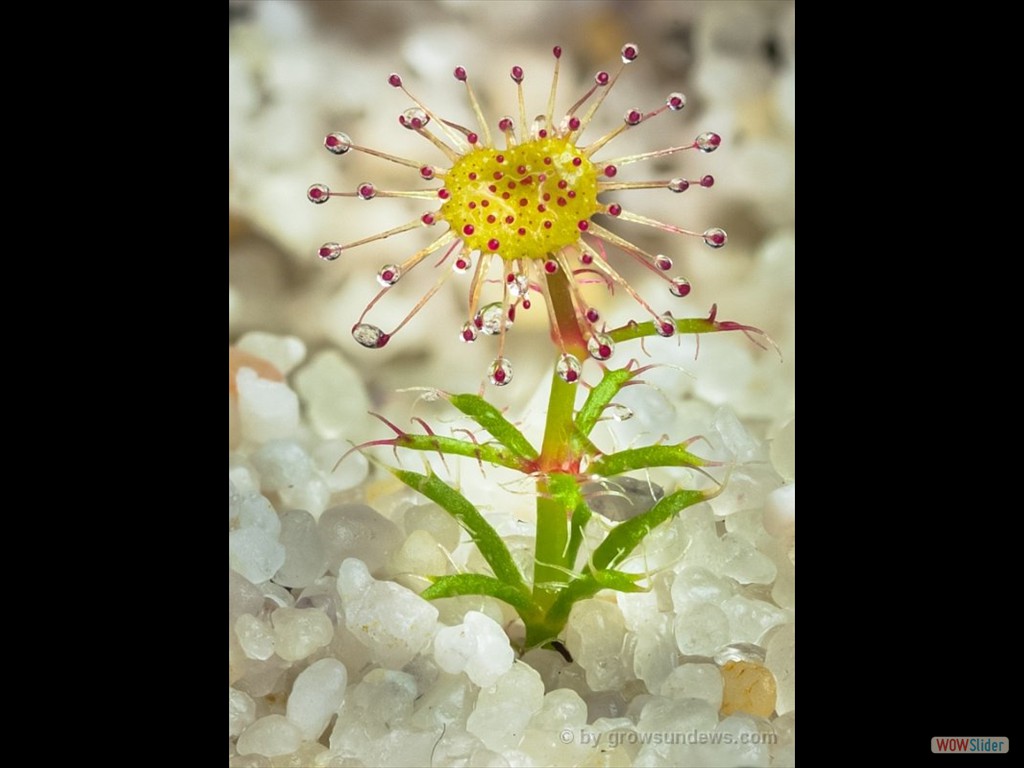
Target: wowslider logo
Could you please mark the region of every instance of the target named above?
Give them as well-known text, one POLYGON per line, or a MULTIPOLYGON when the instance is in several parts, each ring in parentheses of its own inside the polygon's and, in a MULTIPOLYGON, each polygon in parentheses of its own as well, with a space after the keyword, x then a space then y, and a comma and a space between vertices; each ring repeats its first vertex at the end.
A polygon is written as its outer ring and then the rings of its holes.
POLYGON ((931 742, 931 752, 936 753, 1005 753, 1009 751, 1008 737, 932 737, 931 742))

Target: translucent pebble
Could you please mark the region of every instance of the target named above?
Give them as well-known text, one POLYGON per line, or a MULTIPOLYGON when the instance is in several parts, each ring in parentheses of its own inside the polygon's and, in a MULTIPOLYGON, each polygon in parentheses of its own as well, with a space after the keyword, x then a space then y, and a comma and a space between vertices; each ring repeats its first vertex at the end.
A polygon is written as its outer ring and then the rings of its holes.
POLYGON ((325 136, 324 145, 332 154, 341 155, 347 153, 350 149, 352 145, 352 141, 348 135, 342 132, 333 132, 325 136))
POLYGON ((256 586, 232 569, 229 569, 229 621, 232 626, 237 617, 245 613, 256 614, 260 609, 263 603, 263 596, 261 592, 256 586))
POLYGON ((597 333, 591 336, 587 342, 587 348, 590 355, 595 359, 602 361, 608 360, 614 352, 615 345, 611 337, 605 334, 597 333))
POLYGON ((237 736, 255 720, 256 706, 252 698, 244 692, 229 686, 229 739, 237 736))
POLYGON ((239 499, 243 497, 258 494, 260 489, 260 481, 259 474, 246 457, 239 454, 229 454, 229 482, 233 487, 233 492, 229 494, 229 500, 235 497, 239 499))
POLYGON ((418 530, 409 535, 393 559, 392 570, 397 574, 411 574, 421 576, 439 576, 447 574, 449 562, 430 532, 418 530))
POLYGON ((279 608, 271 616, 275 634, 275 649, 278 656, 287 661, 296 661, 306 658, 318 649, 328 645, 332 639, 334 628, 331 622, 323 612, 317 609, 279 608))
POLYGON ((257 331, 252 331, 242 335, 235 344, 237 348, 269 362, 283 374, 287 375, 306 358, 306 345, 300 338, 290 335, 279 335, 257 331))
POLYGON ((667 677, 671 674, 676 663, 677 651, 675 638, 668 618, 664 616, 659 617, 635 635, 636 643, 633 655, 633 670, 637 678, 645 683, 649 691, 658 691, 667 677))
POLYGON ((405 539, 398 526, 369 506, 358 504, 350 504, 329 508, 318 519, 318 530, 330 573, 337 573, 342 562, 348 557, 356 557, 363 561, 371 573, 378 573, 384 569, 405 539))
POLYGON ((548 692, 544 697, 542 708, 533 715, 529 728, 548 730, 567 728, 580 728, 586 725, 588 721, 588 709, 586 703, 577 692, 566 688, 560 688, 548 692))
MULTIPOLYGON (((309 363, 296 372, 294 378, 295 388, 301 399, 310 425, 317 434, 328 439, 361 439, 361 431, 367 411, 372 407, 361 373, 336 350, 325 350, 313 356, 309 363)), ((345 443, 345 448, 337 452, 328 468, 324 468, 325 474, 351 446, 345 443)), ((313 453, 319 465, 321 461, 319 452, 313 453)), ((343 468, 339 466, 338 473, 344 472, 343 468)), ((354 466, 360 466, 357 459, 354 466)), ((333 481, 328 477, 329 484, 333 481)))
POLYGON ((682 569, 678 574, 672 584, 671 593, 674 606, 678 614, 696 604, 704 603, 719 604, 729 597, 736 593, 736 587, 729 579, 720 577, 701 567, 688 566, 682 569))
POLYGON ((265 492, 274 492, 306 481, 315 471, 313 461, 304 448, 297 441, 289 439, 270 440, 251 455, 251 461, 260 473, 261 481, 261 490, 265 492))
POLYGON ((718 433, 725 448, 738 463, 761 462, 766 458, 763 444, 751 435, 732 409, 728 407, 722 407, 715 413, 714 422, 714 428, 718 433))
POLYGON ((330 491, 335 493, 355 488, 365 480, 369 471, 368 459, 361 452, 353 452, 346 456, 352 446, 341 440, 328 440, 318 445, 312 453, 314 461, 324 478, 330 491), (344 460, 339 461, 344 456, 344 460))
POLYGON ((708 702, 717 710, 721 707, 723 692, 723 680, 721 672, 715 664, 705 663, 688 663, 675 668, 662 684, 658 692, 662 696, 674 699, 698 698, 708 702))
POLYGON ((775 709, 776 701, 776 683, 769 668, 754 662, 742 661, 725 662, 721 669, 724 683, 721 712, 726 715, 736 712, 743 712, 761 717, 769 717, 775 709))
POLYGON ((370 650, 372 660, 386 666, 397 668, 406 665, 429 643, 435 632, 438 614, 438 609, 406 588, 396 583, 374 580, 362 560, 348 558, 341 564, 338 574, 338 591, 342 598, 347 628, 370 650))
POLYGON ((245 655, 250 659, 267 660, 274 654, 275 646, 275 639, 271 628, 251 614, 243 614, 236 619, 234 626, 234 632, 245 655))
POLYGON ((282 507, 300 509, 309 512, 316 521, 330 502, 331 490, 326 481, 317 473, 302 482, 278 491, 282 507))
POLYGON ((795 534, 795 482, 774 490, 768 495, 764 508, 763 518, 765 530, 774 537, 781 539, 787 539, 795 534))
POLYGON ((280 756, 274 757, 270 759, 271 768, 309 768, 322 765, 317 759, 322 755, 326 757, 329 753, 326 747, 318 743, 305 741, 295 752, 280 756))
POLYGON ((263 443, 269 440, 288 437, 295 433, 299 424, 299 407, 297 395, 285 383, 260 378, 253 369, 242 367, 236 374, 240 426, 243 439, 258 443, 263 443))
POLYGON ((488 378, 491 383, 497 386, 504 386, 511 382, 513 375, 512 367, 507 359, 499 357, 492 362, 488 369, 488 378))
POLYGON ((593 691, 619 690, 627 678, 626 662, 623 658, 622 650, 625 633, 624 619, 616 604, 598 600, 588 600, 576 604, 571 612, 566 638, 566 644, 578 664, 586 670, 587 683, 593 691))
POLYGON ((310 585, 326 571, 326 559, 323 553, 317 530, 317 524, 312 514, 304 510, 291 510, 281 515, 281 529, 280 540, 286 551, 285 562, 275 575, 274 580, 277 584, 290 588, 301 588, 310 585))
POLYGON ((721 609, 730 620, 730 642, 738 642, 757 643, 767 630, 776 625, 785 623, 790 620, 785 611, 767 602, 737 595, 722 601, 721 609))
POLYGON ((726 533, 720 540, 720 553, 723 560, 719 572, 741 584, 770 584, 774 581, 777 571, 776 567, 769 557, 759 551, 746 539, 734 533, 726 533))
POLYGON ((449 551, 453 551, 458 546, 461 536, 461 528, 454 518, 439 506, 433 503, 412 506, 405 511, 404 518, 404 527, 407 535, 420 530, 428 532, 438 544, 449 551))
POLYGON ((230 567, 253 584, 259 584, 271 578, 284 563, 285 550, 276 537, 256 527, 249 527, 229 532, 229 563, 230 567))
POLYGON ((275 714, 261 718, 250 725, 240 736, 236 745, 239 755, 258 754, 270 757, 289 754, 296 751, 302 743, 302 734, 298 726, 291 722, 283 715, 275 714))
POLYGON ((795 625, 790 623, 781 626, 772 632, 766 648, 765 665, 772 673, 777 684, 777 695, 776 710, 780 715, 795 710, 795 625))
POLYGON ((729 642, 729 619, 719 607, 708 603, 700 603, 684 610, 677 615, 674 625, 674 630, 678 648, 684 655, 710 655, 719 647, 729 642))
POLYGON ((727 233, 722 228, 708 228, 702 235, 705 243, 712 248, 721 248, 727 243, 727 233))
POLYGON ((792 482, 795 478, 795 418, 789 420, 785 426, 775 435, 770 444, 769 450, 771 462, 775 469, 785 481, 792 482))
POLYGON ((518 660, 494 685, 480 690, 474 710, 468 719, 466 729, 480 739, 489 749, 500 752, 517 747, 534 713, 543 707, 544 700, 544 684, 536 671, 518 660))
POLYGON ((770 741, 774 734, 774 729, 763 719, 740 713, 731 715, 725 718, 718 724, 714 734, 722 739, 713 747, 717 756, 723 765, 740 765, 751 768, 768 768, 772 765, 770 751, 770 741))
POLYGON ((254 528, 264 531, 276 539, 280 532, 281 528, 280 518, 269 501, 263 496, 258 493, 238 498, 237 503, 237 516, 238 528, 254 528))
POLYGON ((352 328, 352 335, 355 340, 364 347, 373 349, 385 346, 389 338, 379 327, 369 324, 363 323, 359 323, 352 328))
POLYGON ((709 702, 696 698, 674 700, 656 696, 645 703, 636 726, 636 731, 641 734, 650 733, 664 733, 711 732, 718 724, 718 711, 709 702))
POLYGON ((477 611, 468 611, 462 624, 441 629, 434 638, 434 657, 440 667, 447 672, 454 674, 464 671, 472 682, 484 688, 491 686, 512 667, 514 656, 507 634, 493 619, 477 611))
POLYGON ((259 754, 239 755, 236 754, 230 758, 228 764, 229 768, 273 768, 270 758, 259 754))
POLYGON ((306 741, 314 741, 318 740, 334 714, 341 705, 344 699, 348 678, 346 667, 342 662, 332 658, 324 658, 315 662, 301 672, 295 680, 287 702, 286 717, 300 728, 306 741))

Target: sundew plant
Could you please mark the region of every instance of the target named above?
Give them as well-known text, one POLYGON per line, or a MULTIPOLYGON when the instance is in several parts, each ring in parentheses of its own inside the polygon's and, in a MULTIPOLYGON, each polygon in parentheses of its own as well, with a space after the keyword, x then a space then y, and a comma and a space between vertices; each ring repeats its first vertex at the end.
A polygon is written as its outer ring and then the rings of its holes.
POLYGON ((549 317, 552 369, 543 440, 535 446, 506 415, 488 401, 484 387, 477 393, 435 393, 479 425, 481 433, 443 437, 423 422, 424 434, 413 434, 382 418, 395 435, 362 444, 466 457, 519 472, 535 484, 537 524, 532 572, 525 572, 485 516, 460 491, 434 473, 388 468, 397 478, 442 507, 468 532, 491 572, 433 576, 421 597, 432 599, 462 595, 490 595, 514 607, 526 629, 521 651, 542 645, 566 653, 561 637, 573 605, 605 589, 642 592, 647 575, 627 572, 620 568, 653 528, 722 490, 717 479, 709 489, 676 488, 647 508, 613 526, 597 547, 586 545, 585 529, 594 512, 586 487, 615 488, 618 476, 655 467, 686 467, 703 474, 719 465, 688 450, 696 439, 605 452, 591 440, 592 431, 624 387, 639 384, 648 368, 622 352, 622 346, 649 338, 740 330, 757 343, 766 337, 755 327, 718 319, 715 305, 704 317, 675 318, 670 310, 657 310, 624 279, 614 261, 632 258, 663 279, 668 297, 681 298, 690 292, 690 282, 675 273, 671 256, 646 252, 608 227, 624 221, 703 241, 712 250, 726 246, 727 232, 716 226, 693 231, 628 210, 615 193, 661 187, 676 195, 714 186, 711 175, 631 181, 616 180, 622 166, 691 151, 697 154, 715 152, 723 142, 718 134, 707 131, 679 145, 626 156, 614 156, 613 140, 648 121, 686 108, 685 94, 673 91, 657 106, 626 108, 619 126, 602 136, 584 138, 588 126, 627 66, 639 59, 639 45, 626 43, 614 71, 597 71, 592 86, 563 113, 555 113, 562 48, 553 47, 554 75, 545 111, 530 117, 524 100, 522 67, 510 67, 519 98, 513 112, 488 121, 474 93, 467 68, 456 66, 452 74, 465 88, 477 125, 468 128, 438 116, 408 89, 399 73, 385 79, 413 102, 397 121, 432 144, 444 163, 399 157, 364 145, 343 132, 327 134, 323 146, 336 156, 358 151, 410 168, 420 185, 410 190, 383 190, 366 180, 341 193, 319 183, 308 187, 308 200, 320 205, 335 197, 422 199, 426 210, 414 220, 352 243, 324 242, 318 256, 332 262, 359 246, 419 228, 442 231, 429 244, 398 263, 386 263, 376 272, 381 288, 355 322, 351 334, 364 348, 383 348, 448 280, 469 275, 466 313, 449 331, 466 344, 496 335, 497 352, 485 375, 491 386, 511 384, 515 366, 505 353, 505 341, 518 313, 542 302, 549 317), (374 307, 396 283, 424 262, 432 264, 438 278, 396 328, 385 330, 368 321, 374 307), (625 291, 636 303, 640 318, 610 329, 580 288, 590 282, 625 291), (484 300, 494 261, 501 263, 501 299, 484 300), (580 408, 574 407, 580 386, 588 390, 580 408))

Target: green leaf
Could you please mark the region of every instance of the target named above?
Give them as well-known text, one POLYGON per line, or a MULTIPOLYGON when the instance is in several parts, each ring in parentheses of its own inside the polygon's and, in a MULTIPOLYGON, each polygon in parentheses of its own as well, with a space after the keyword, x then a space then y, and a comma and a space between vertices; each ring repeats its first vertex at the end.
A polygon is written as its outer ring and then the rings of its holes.
POLYGON ((607 406, 629 380, 635 376, 635 372, 625 368, 614 370, 607 370, 599 383, 592 388, 586 400, 577 413, 575 419, 576 430, 584 436, 588 436, 602 415, 604 410, 607 406))
POLYGON ((500 411, 477 395, 467 394, 445 394, 444 396, 459 410, 470 417, 490 433, 492 437, 519 457, 526 459, 537 459, 538 452, 518 429, 502 415, 500 411))
POLYGON ((597 571, 592 571, 572 582, 560 592, 555 602, 545 618, 549 623, 556 625, 566 620, 574 603, 591 597, 604 589, 611 589, 624 592, 645 592, 647 588, 637 586, 636 582, 646 577, 646 574, 631 574, 609 569, 597 571))
POLYGON ((623 561, 639 544, 651 530, 667 520, 685 508, 716 495, 717 491, 680 490, 664 497, 649 510, 616 526, 594 552, 591 558, 591 566, 594 571, 602 571, 623 561))
POLYGON ((608 477, 620 474, 631 470, 662 466, 694 467, 715 466, 719 463, 708 461, 685 450, 689 442, 672 445, 658 445, 626 450, 606 455, 594 460, 587 469, 589 473, 608 477))
POLYGON ((406 433, 393 439, 393 444, 398 447, 414 450, 464 456, 476 459, 480 461, 502 466, 521 471, 527 471, 521 458, 506 448, 488 444, 480 444, 456 438, 433 435, 415 435, 406 433))
POLYGON ((435 578, 432 585, 419 595, 427 600, 465 595, 482 595, 491 596, 501 600, 512 606, 524 619, 532 613, 533 605, 529 597, 518 589, 491 576, 480 574, 458 574, 435 578))
POLYGON ((436 503, 452 515, 469 534, 498 579, 528 595, 528 589, 521 574, 503 540, 475 507, 461 494, 434 475, 429 476, 391 467, 387 469, 400 480, 436 503))

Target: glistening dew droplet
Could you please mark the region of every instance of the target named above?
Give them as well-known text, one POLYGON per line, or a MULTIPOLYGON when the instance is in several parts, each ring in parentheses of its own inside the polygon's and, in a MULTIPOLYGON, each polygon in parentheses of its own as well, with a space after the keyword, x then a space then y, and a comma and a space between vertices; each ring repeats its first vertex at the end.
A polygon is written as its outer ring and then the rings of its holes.
POLYGON ((321 246, 318 252, 320 258, 326 261, 333 261, 340 257, 343 248, 337 242, 328 242, 321 245, 321 246))
POLYGON ((574 356, 564 352, 560 357, 556 366, 556 373, 562 380, 568 383, 574 383, 578 381, 582 370, 582 366, 579 360, 574 356))
POLYGON ((670 293, 675 296, 681 298, 687 296, 691 290, 690 282, 685 278, 679 277, 671 278, 670 285, 670 293))
POLYGON ((588 352, 595 360, 604 361, 610 359, 614 351, 614 343, 609 335, 599 333, 595 333, 589 339, 587 343, 588 352))
POLYGON ((711 132, 707 132, 699 134, 695 140, 695 144, 702 152, 709 153, 714 151, 720 146, 721 138, 718 134, 711 132))
POLYGON ((324 145, 332 154, 341 155, 346 153, 351 149, 352 142, 350 138, 347 134, 340 132, 333 132, 325 136, 324 145))
POLYGON ((512 368, 507 359, 502 358, 498 358, 493 361, 488 370, 488 377, 492 384, 499 386, 504 386, 511 382, 513 373, 512 368))
POLYGON ((658 335, 664 337, 670 337, 674 335, 677 329, 674 318, 670 312, 667 312, 655 319, 654 324, 655 330, 658 335))
POLYGON ((727 238, 726 232, 720 228, 710 228, 703 233, 703 238, 706 244, 713 248, 719 248, 725 245, 727 238))
POLYGON ((361 323, 354 326, 352 330, 352 334, 355 340, 364 347, 371 348, 380 348, 386 345, 390 337, 380 329, 372 324, 361 323))
POLYGON ((508 317, 501 302, 494 302, 482 308, 478 312, 474 318, 474 323, 477 328, 487 335, 497 335, 504 329, 510 328, 513 324, 512 320, 508 317))

